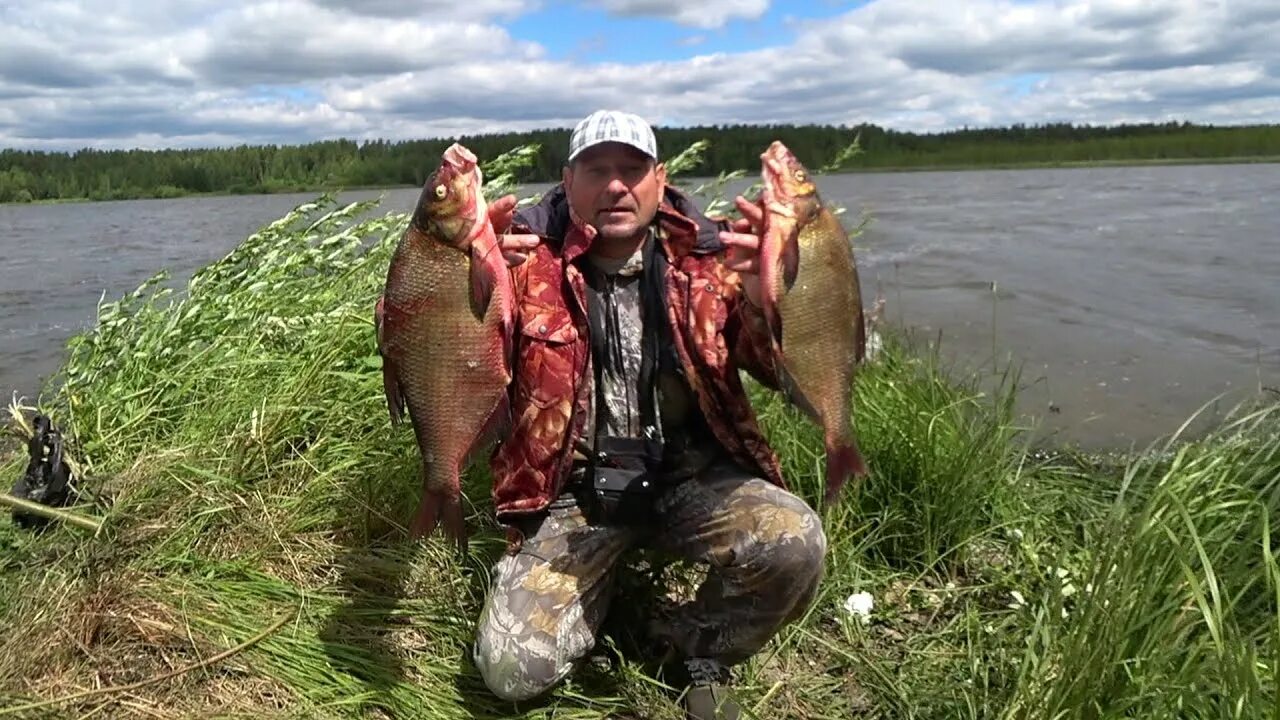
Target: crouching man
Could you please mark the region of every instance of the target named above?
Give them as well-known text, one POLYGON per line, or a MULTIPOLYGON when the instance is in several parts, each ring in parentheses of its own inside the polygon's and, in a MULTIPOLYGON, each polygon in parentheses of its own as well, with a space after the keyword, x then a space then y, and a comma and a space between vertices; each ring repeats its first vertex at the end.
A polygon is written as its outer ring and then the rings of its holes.
POLYGON ((600 110, 581 121, 573 132, 562 181, 535 206, 512 213, 514 197, 503 198, 491 207, 516 284, 517 310, 512 428, 491 457, 497 518, 509 527, 513 548, 494 566, 491 591, 481 615, 473 656, 489 688, 511 701, 530 699, 554 687, 590 652, 610 602, 613 570, 628 549, 645 544, 709 566, 709 574, 694 598, 653 631, 679 653, 687 673, 686 708, 689 718, 735 718, 739 709, 726 695, 731 666, 751 657, 810 604, 823 573, 826 542, 819 518, 806 503, 786 490, 776 455, 766 442, 738 376, 740 367, 774 388, 756 276, 761 213, 741 197, 736 200, 745 218, 734 223, 708 220, 681 192, 668 185, 651 127, 633 114, 600 110))

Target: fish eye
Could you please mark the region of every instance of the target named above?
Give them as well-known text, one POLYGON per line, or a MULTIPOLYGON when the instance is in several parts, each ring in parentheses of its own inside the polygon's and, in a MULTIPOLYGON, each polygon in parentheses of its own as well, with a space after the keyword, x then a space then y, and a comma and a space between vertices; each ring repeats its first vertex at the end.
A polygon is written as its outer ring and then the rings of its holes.
POLYGON ((800 182, 805 182, 807 179, 807 173, 803 170, 796 170, 794 174, 796 180, 800 182))
POLYGON ((447 194, 447 189, 444 184, 440 184, 435 187, 434 191, 437 199, 443 199, 447 194))

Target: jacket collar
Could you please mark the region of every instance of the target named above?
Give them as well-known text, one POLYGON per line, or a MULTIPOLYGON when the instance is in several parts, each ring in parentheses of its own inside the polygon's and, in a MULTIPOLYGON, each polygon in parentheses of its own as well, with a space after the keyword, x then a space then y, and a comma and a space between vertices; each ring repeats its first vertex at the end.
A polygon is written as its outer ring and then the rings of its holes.
MULTIPOLYGON (((517 211, 512 225, 522 231, 540 235, 553 249, 558 250, 566 262, 571 262, 588 249, 596 231, 571 210, 562 182, 545 193, 536 205, 517 211)), ((723 247, 718 235, 723 226, 703 215, 689 197, 679 189, 669 185, 665 189, 656 217, 665 252, 672 260, 691 254, 708 254, 720 251, 723 247)))

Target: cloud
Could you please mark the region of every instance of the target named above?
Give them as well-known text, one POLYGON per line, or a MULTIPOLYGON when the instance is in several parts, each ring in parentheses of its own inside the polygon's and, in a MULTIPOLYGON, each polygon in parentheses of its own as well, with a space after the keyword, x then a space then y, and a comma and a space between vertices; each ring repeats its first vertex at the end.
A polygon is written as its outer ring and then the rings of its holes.
POLYGON ((695 3, 684 0, 592 0, 589 4, 606 10, 616 15, 663 18, 684 25, 709 29, 721 27, 729 20, 737 18, 750 19, 760 18, 770 5, 769 0, 717 0, 695 3))
POLYGON ((345 15, 298 0, 255 4, 221 14, 212 22, 187 60, 205 79, 227 85, 250 83, 296 83, 345 76, 366 78, 417 70, 426 71, 453 66, 461 58, 478 58, 500 56, 516 60, 536 58, 542 51, 536 44, 516 41, 500 26, 416 18, 398 19, 345 15))
MULTIPOLYGON (((398 139, 567 126, 597 107, 627 107, 660 124, 873 122, 900 129, 925 130, 1014 123, 1194 120, 1219 123, 1280 121, 1280 5, 1271 0, 1138 2, 1134 0, 980 1, 941 4, 906 0, 874 0, 832 19, 793 21, 796 39, 788 44, 658 62, 589 62, 583 58, 606 58, 615 39, 553 58, 534 37, 516 37, 500 20, 538 7, 518 0, 476 0, 457 15, 440 2, 418 2, 401 14, 389 0, 251 0, 232 5, 203 0, 182 3, 124 2, 86 1, 0 5, 0 146, 31 148, 147 147, 266 142, 295 143, 334 137, 398 139)), ((608 5, 611 12, 650 15, 689 25, 721 23, 764 11, 767 2, 706 3, 694 18, 684 4, 659 0, 583 0, 608 5)))
POLYGON ((539 8, 541 3, 534 0, 472 0, 462 3, 451 0, 416 0, 410 3, 399 0, 314 0, 315 5, 337 11, 342 11, 352 14, 386 18, 429 17, 447 18, 455 21, 470 20, 484 20, 498 18, 512 18, 539 8))
POLYGON ((837 46, 848 47, 855 43, 873 43, 887 56, 897 58, 912 67, 965 75, 989 73, 1138 70, 1227 62, 1252 53, 1274 55, 1275 30, 1280 29, 1280 5, 1270 1, 1240 0, 1231 3, 1184 0, 1144 3, 1127 0, 1076 0, 1030 3, 1007 0, 975 0, 934 5, 906 0, 879 0, 851 13, 833 32, 828 26, 820 27, 837 46))

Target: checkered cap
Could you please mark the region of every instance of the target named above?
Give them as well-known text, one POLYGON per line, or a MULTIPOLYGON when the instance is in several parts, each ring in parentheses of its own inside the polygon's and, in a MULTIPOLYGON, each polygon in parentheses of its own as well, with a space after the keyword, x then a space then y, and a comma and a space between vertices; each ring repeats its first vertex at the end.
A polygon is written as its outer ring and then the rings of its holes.
POLYGON ((615 110, 598 110, 579 122, 571 135, 568 160, 571 162, 577 155, 590 146, 603 142, 621 142, 637 148, 656 160, 658 156, 656 138, 649 124, 637 115, 615 110))

